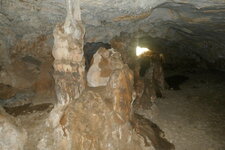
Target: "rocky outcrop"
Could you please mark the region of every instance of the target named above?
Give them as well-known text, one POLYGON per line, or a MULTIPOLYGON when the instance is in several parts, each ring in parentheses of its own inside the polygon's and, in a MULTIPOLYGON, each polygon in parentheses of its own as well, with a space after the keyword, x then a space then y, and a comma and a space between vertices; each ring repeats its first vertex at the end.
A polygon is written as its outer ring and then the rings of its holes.
POLYGON ((0 97, 1 101, 3 99, 8 99, 16 95, 16 91, 18 91, 16 89, 9 85, 7 85, 0 83, 0 89, 1 89, 0 93, 0 97))
MULTIPOLYGON (((164 55, 161 53, 151 50, 139 56, 135 56, 136 47, 134 46, 138 44, 138 42, 128 34, 124 34, 119 37, 117 37, 113 38, 110 42, 113 48, 118 49, 118 51, 122 53, 122 57, 123 61, 127 63, 129 66, 134 72, 134 88, 136 92, 136 103, 141 103, 141 100, 143 95, 148 96, 143 99, 154 101, 157 97, 162 97, 161 91, 165 88, 164 76, 163 67, 164 59, 164 55)), ((143 104, 144 107, 147 104, 143 104)), ((143 44, 144 43, 139 43, 139 44, 143 44)))
POLYGON ((84 91, 80 98, 70 104, 63 115, 60 122, 64 129, 64 135, 67 136, 71 135, 72 149, 84 150, 88 149, 93 150, 112 150, 116 149, 121 150, 160 150, 162 149, 167 150, 174 149, 173 145, 164 139, 162 131, 158 129, 155 125, 148 120, 143 118, 142 116, 135 115, 132 109, 133 107, 134 94, 133 83, 133 73, 122 61, 121 56, 118 52, 114 52, 111 57, 112 68, 112 72, 108 81, 106 87, 90 88, 84 91))
POLYGON ((0 136, 1 140, 0 143, 0 149, 3 150, 23 150, 27 139, 27 135, 25 130, 18 127, 10 116, 4 112, 4 111, 0 106, 0 136))
POLYGON ((85 64, 86 72, 90 67, 93 56, 98 50, 98 49, 102 47, 103 48, 109 49, 111 48, 110 44, 106 43, 99 42, 95 43, 91 43, 87 42, 84 46, 84 50, 85 64))
POLYGON ((11 63, 11 64, 4 66, 0 72, 0 83, 6 84, 16 88, 21 89, 31 88, 35 81, 38 75, 38 71, 36 67, 32 65, 22 62, 24 61, 18 60, 16 60, 11 63))
POLYGON ((106 86, 107 83, 109 79, 110 75, 112 71, 110 60, 110 58, 112 54, 112 50, 108 50, 104 48, 100 48, 94 55, 92 61, 91 67, 89 69, 87 73, 87 83, 89 87, 93 87, 106 86))
POLYGON ((149 95, 150 99, 153 95, 153 97, 162 97, 161 90, 163 90, 165 87, 164 74, 162 66, 163 57, 162 54, 156 53, 150 51, 143 54, 139 57, 140 70, 139 71, 140 77, 144 77, 144 81, 146 86, 146 94, 149 95), (152 90, 153 92, 153 93, 151 92, 152 90))
MULTIPOLYGON (((90 90, 85 91, 83 95, 79 99, 77 102, 72 104, 68 109, 61 120, 62 123, 68 131, 72 133, 72 142, 73 144, 72 149, 81 150, 87 150, 85 149, 94 150, 112 150, 116 149, 121 150, 168 150, 173 149, 173 146, 164 139, 160 130, 156 131, 154 127, 155 125, 148 122, 150 121, 139 116, 141 118, 137 118, 137 116, 130 116, 130 121, 123 117, 127 115, 127 109, 123 110, 120 109, 114 111, 113 104, 113 99, 109 99, 105 98, 101 93, 105 93, 104 89, 98 89, 98 92, 90 90), (121 111, 118 113, 119 110, 121 111), (142 118, 143 120, 139 119, 142 118), (145 120, 145 122, 142 121, 145 120)), ((128 100, 125 98, 123 99, 118 99, 122 104, 125 107, 126 104, 122 101, 128 100)), ((68 136, 67 132, 63 133, 68 136)))
MULTIPOLYGON (((10 53, 11 59, 18 59, 19 56, 19 58, 28 59, 29 56, 35 58, 40 61, 48 61, 52 60, 51 52, 52 50, 52 45, 51 47, 52 41, 52 35, 41 34, 35 33, 31 33, 29 34, 23 35, 18 41, 14 43, 13 47, 10 48, 10 53)), ((40 65, 40 63, 36 63, 36 65, 40 65)))
POLYGON ((121 119, 125 121, 129 120, 132 114, 133 114, 132 109, 132 104, 135 98, 134 95, 135 93, 133 87, 133 73, 129 68, 127 65, 123 64, 120 53, 117 52, 113 54, 111 60, 111 65, 113 69, 113 71, 107 84, 106 90, 107 92, 107 97, 112 99, 113 105, 113 110, 119 115, 121 119))

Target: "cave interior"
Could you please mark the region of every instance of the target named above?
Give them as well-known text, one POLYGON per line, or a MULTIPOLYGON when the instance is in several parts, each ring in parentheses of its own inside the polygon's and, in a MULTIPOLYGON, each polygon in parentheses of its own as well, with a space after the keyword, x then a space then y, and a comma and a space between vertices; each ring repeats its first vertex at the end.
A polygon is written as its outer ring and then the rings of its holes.
POLYGON ((175 150, 225 150, 225 42, 225 0, 115 0, 117 1, 99 0, 0 0, 0 150, 175 150))

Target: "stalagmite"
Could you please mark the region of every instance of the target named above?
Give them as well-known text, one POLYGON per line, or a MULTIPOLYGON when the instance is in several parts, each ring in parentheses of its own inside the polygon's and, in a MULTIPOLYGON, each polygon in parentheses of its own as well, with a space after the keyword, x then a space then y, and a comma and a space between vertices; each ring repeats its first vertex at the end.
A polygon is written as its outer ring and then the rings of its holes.
POLYGON ((58 24, 54 31, 54 45, 52 53, 54 58, 55 58, 53 66, 55 71, 53 76, 55 80, 55 88, 58 101, 54 108, 51 112, 45 123, 49 132, 44 133, 46 134, 41 135, 41 139, 38 143, 37 148, 41 150, 45 149, 52 150, 60 149, 61 150, 72 150, 72 145, 71 132, 66 127, 69 123, 64 121, 65 115, 65 111, 69 104, 80 96, 85 88, 84 72, 85 70, 84 60, 83 53, 83 45, 84 29, 81 21, 79 0, 66 0, 67 10, 67 16, 64 24, 58 24))
POLYGON ((68 103, 74 99, 78 98, 84 89, 85 87, 84 73, 85 69, 84 66, 83 49, 83 45, 84 29, 82 23, 81 24, 80 7, 79 0, 66 0, 67 8, 67 15, 65 23, 57 25, 54 31, 54 39, 55 37, 53 52, 52 52, 55 59, 54 63, 54 67, 55 71, 54 76, 56 84, 56 91, 59 103, 68 103))

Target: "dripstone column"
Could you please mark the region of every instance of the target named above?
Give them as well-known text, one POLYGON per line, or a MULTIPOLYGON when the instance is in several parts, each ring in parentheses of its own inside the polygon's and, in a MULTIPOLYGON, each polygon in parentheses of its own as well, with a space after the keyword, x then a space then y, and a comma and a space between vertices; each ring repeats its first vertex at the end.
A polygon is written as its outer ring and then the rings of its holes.
POLYGON ((53 33, 54 37, 54 45, 52 53, 54 58, 55 58, 54 63, 54 70, 55 68, 54 76, 56 87, 55 85, 58 103, 63 104, 67 104, 72 100, 77 99, 85 88, 84 71, 85 73, 85 63, 83 55, 83 39, 85 31, 83 25, 81 21, 81 16, 79 0, 66 0, 67 10, 67 16, 64 24, 57 25, 53 33))

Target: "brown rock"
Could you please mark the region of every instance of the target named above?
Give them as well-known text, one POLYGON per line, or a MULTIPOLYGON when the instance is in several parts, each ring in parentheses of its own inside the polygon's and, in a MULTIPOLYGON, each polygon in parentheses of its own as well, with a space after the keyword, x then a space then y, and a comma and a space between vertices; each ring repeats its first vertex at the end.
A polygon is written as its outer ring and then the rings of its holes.
MULTIPOLYGON (((144 91, 145 95, 147 95, 149 99, 153 101, 158 97, 162 97, 161 90, 164 89, 165 85, 164 78, 164 74, 162 66, 162 58, 161 54, 151 52, 151 51, 145 53, 140 56, 138 61, 139 65, 136 65, 135 70, 135 75, 136 73, 135 80, 135 86, 139 86, 140 84, 138 83, 143 82, 144 82, 144 91)), ((139 93, 141 92, 137 91, 135 92, 139 93)), ((134 88, 137 90, 138 90, 138 88, 134 88)), ((138 98, 139 98, 140 101, 140 95, 138 98)))
POLYGON ((0 99, 7 99, 11 98, 16 95, 16 89, 12 87, 9 85, 7 85, 0 83, 0 99))
POLYGON ((81 96, 77 101, 73 101, 71 105, 69 105, 61 119, 61 122, 64 127, 63 129, 66 136, 68 130, 71 134, 72 144, 71 149, 86 150, 86 149, 93 150, 115 150, 113 149, 124 150, 171 150, 175 147, 163 138, 163 132, 154 124, 150 121, 138 115, 133 115, 132 108, 132 90, 133 79, 132 73, 125 64, 122 69, 115 69, 111 75, 110 79, 108 83, 107 87, 96 88, 92 88, 89 90, 85 90, 81 96))
POLYGON ((29 67, 29 65, 25 63, 24 62, 19 60, 14 60, 10 65, 3 67, 6 68, 1 71, 0 72, 0 83, 6 84, 16 88, 21 89, 31 88, 33 84, 37 78, 38 73, 33 70, 33 67, 29 67))
POLYGON ((107 83, 109 79, 109 77, 112 71, 111 67, 110 60, 111 51, 108 50, 104 48, 100 48, 94 55, 92 60, 92 64, 88 71, 87 76, 87 80, 88 86, 92 87, 105 86, 107 83))
POLYGON ((132 108, 133 83, 133 74, 132 72, 127 65, 125 65, 120 69, 118 69, 114 70, 106 87, 108 96, 109 97, 113 99, 113 107, 114 111, 118 113, 123 120, 129 120, 131 114, 132 114, 131 110, 132 108))
POLYGON ((131 38, 126 36, 124 37, 116 37, 111 40, 110 43, 112 47, 113 48, 117 50, 121 55, 121 57, 124 63, 129 65, 133 64, 135 60, 134 53, 133 48, 130 48, 135 45, 133 45, 130 47, 129 48, 131 42, 131 38))
POLYGON ((52 49, 50 45, 49 44, 50 39, 51 41, 52 35, 46 35, 30 34, 26 34, 28 35, 24 35, 24 37, 20 40, 18 40, 16 44, 11 49, 12 53, 12 57, 14 58, 27 55, 31 55, 36 57, 40 59, 44 59, 43 58, 46 60, 52 57, 51 55, 51 51, 52 49))
POLYGON ((17 126, 15 122, 14 122, 12 117, 5 113, 3 109, 0 106, 0 129, 1 127, 0 133, 0 137, 1 141, 0 148, 2 150, 12 150, 10 149, 16 150, 20 150, 24 149, 24 145, 25 145, 27 139, 27 135, 25 130, 24 129, 17 126))
POLYGON ((47 95, 48 95, 52 96, 54 92, 54 80, 52 76, 53 70, 51 63, 45 63, 41 65, 40 69, 40 73, 37 78, 37 80, 34 85, 34 87, 36 94, 47 95))
POLYGON ((68 130, 72 131, 72 149, 81 150, 116 150, 114 149, 121 150, 155 150, 151 146, 145 147, 143 138, 138 136, 134 131, 131 126, 129 122, 121 122, 120 114, 119 116, 113 109, 110 103, 111 99, 105 99, 99 94, 91 91, 87 91, 80 97, 78 101, 71 106, 66 113, 69 123, 68 130))
MULTIPOLYGON (((80 38, 82 39, 77 39, 73 37, 72 33, 70 34, 66 33, 66 31, 65 26, 59 25, 57 25, 54 31, 54 38, 55 38, 53 51, 52 52, 55 59, 53 66, 54 66, 55 71, 53 75, 56 85, 56 90, 57 96, 59 101, 63 103, 69 103, 67 102, 74 100, 72 99, 77 99, 85 88, 86 83, 84 79, 85 68, 84 64, 83 49, 82 51, 83 45, 83 37, 80 38)), ((84 34, 84 30, 81 30, 82 35, 84 34)), ((82 26, 82 23, 77 23, 81 25, 78 26, 82 26)))

